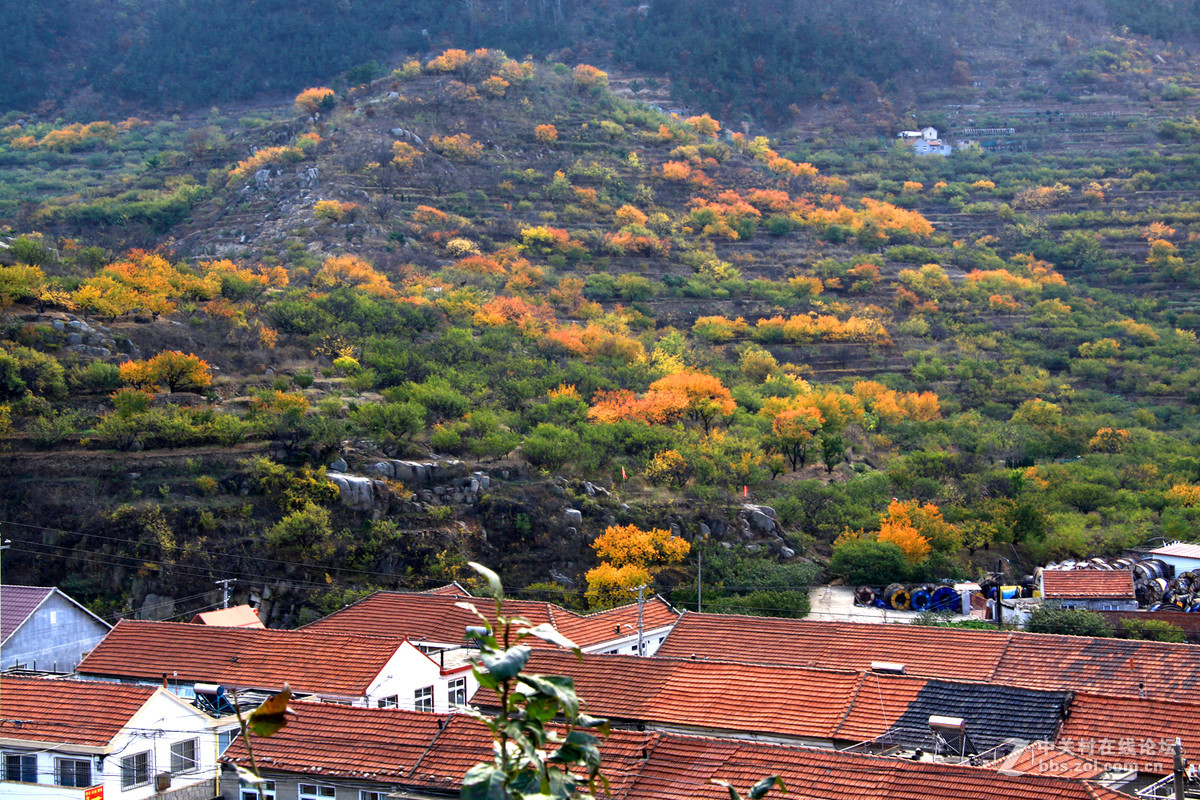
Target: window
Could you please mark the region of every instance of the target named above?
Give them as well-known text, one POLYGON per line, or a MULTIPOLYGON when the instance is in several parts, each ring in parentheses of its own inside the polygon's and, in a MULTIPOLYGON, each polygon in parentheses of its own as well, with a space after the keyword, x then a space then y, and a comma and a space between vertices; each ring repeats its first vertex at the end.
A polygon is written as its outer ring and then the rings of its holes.
POLYGON ((414 707, 416 711, 432 712, 434 709, 434 702, 433 698, 434 690, 434 686, 427 686, 416 690, 414 696, 414 707))
POLYGON ((378 708, 398 708, 399 704, 399 700, 398 695, 393 695, 378 699, 378 708))
POLYGON ((148 784, 150 783, 150 754, 148 751, 121 758, 121 783, 122 789, 127 789, 148 784))
MULTIPOLYGON (((239 793, 240 800, 259 800, 259 796, 257 788, 248 784, 243 781, 239 781, 240 790, 239 793)), ((262 787, 264 800, 275 800, 275 792, 276 788, 275 781, 263 781, 262 787)))
POLYGON ((466 703, 466 678, 459 678, 450 681, 448 685, 448 702, 452 705, 456 704, 461 705, 466 703))
POLYGON ((37 756, 32 754, 5 753, 4 758, 4 780, 29 783, 37 783, 37 756))
POLYGON ((224 752, 234 740, 238 738, 239 734, 238 729, 231 729, 218 732, 218 749, 220 753, 224 752))
POLYGON ((334 787, 312 784, 301 783, 299 786, 299 800, 326 800, 330 798, 334 798, 336 793, 334 787))
POLYGON ((382 792, 364 791, 360 791, 359 800, 385 800, 386 794, 382 792))
POLYGON ((197 756, 198 744, 198 739, 191 739, 170 744, 170 759, 171 763, 170 770, 172 774, 182 774, 196 771, 199 765, 197 756))
POLYGON ((91 761, 87 759, 78 759, 56 758, 55 763, 55 781, 57 785, 67 787, 85 788, 92 785, 92 778, 91 761))

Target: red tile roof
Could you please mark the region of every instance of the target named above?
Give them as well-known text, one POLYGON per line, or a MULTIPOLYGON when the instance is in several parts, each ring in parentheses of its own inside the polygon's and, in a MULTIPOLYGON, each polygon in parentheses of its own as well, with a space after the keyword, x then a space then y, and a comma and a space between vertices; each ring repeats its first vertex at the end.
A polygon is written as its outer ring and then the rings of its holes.
POLYGON ((250 606, 245 604, 223 609, 199 613, 190 621, 194 624, 202 624, 211 626, 247 628, 265 628, 256 611, 250 606))
MULTIPOLYGON (((304 774, 334 776, 391 782, 396 781, 411 771, 448 721, 448 715, 392 709, 369 709, 318 703, 297 702, 290 705, 295 712, 283 729, 270 738, 251 737, 257 763, 263 768, 304 774)), ((225 753, 225 760, 245 765, 249 762, 244 742, 237 737, 225 753)))
POLYGON ((1077 693, 1056 742, 1063 749, 1105 764, 1133 764, 1140 771, 1158 774, 1171 773, 1173 754, 1171 745, 1177 737, 1181 738, 1185 756, 1195 759, 1200 750, 1200 730, 1196 729, 1196 721, 1200 716, 1200 704, 1161 699, 1114 697, 1090 693, 1077 693))
POLYGON ((1129 570, 1046 570, 1042 571, 1043 595, 1046 599, 1103 599, 1110 598, 1131 600, 1135 598, 1133 576, 1129 570))
MULTIPOLYGON (((436 593, 378 592, 307 626, 301 630, 377 636, 405 637, 416 642, 452 645, 464 642, 464 629, 479 622, 474 615, 455 604, 468 601, 490 618, 494 618, 494 603, 490 599, 447 593, 435 589, 436 593)), ((550 603, 508 599, 504 605, 505 615, 521 615, 534 624, 549 623, 581 647, 586 648, 637 633, 637 603, 584 616, 550 603)), ((643 603, 643 629, 648 631, 670 625, 678 618, 678 612, 660 598, 654 597, 643 603)))
POLYGON ((19 627, 54 590, 54 587, 36 587, 16 585, 0 585, 0 642, 4 641, 19 627))
POLYGON ((1110 770, 1091 759, 1080 756, 1062 749, 1050 742, 1038 741, 1014 751, 1005 757, 989 763, 988 767, 1003 771, 1052 776, 1075 779, 1089 780, 1098 778, 1110 770))
MULTIPOLYGON (((602 744, 603 769, 614 800, 725 800, 729 793, 711 780, 727 780, 744 791, 766 775, 779 774, 788 786, 788 795, 776 792, 770 797, 833 800, 924 800, 935 798, 986 800, 1129 800, 1128 796, 1079 781, 1057 776, 1007 775, 994 769, 902 760, 728 739, 718 739, 651 732, 615 731, 602 744)), ((445 793, 456 793, 468 768, 492 757, 491 741, 483 725, 462 715, 444 716, 375 709, 351 709, 299 704, 299 715, 275 738, 254 740, 255 754, 264 769, 356 778, 445 793), (422 739, 429 743, 427 751, 417 754, 422 739)), ((232 745, 226 758, 245 759, 241 743, 232 745)))
POLYGON ((987 683, 1043 690, 1087 690, 1111 695, 1138 696, 1140 683, 1151 696, 1189 701, 1200 678, 1200 650, 1191 645, 1145 641, 938 628, 921 626, 812 621, 685 612, 656 654, 665 657, 695 657, 744 663, 868 670, 872 661, 904 663, 908 674, 948 680, 987 683))
POLYGON ((153 622, 122 620, 76 668, 80 675, 127 677, 156 680, 165 675, 174 680, 212 682, 236 688, 278 689, 287 681, 296 692, 335 696, 354 697, 363 695, 403 642, 397 639, 312 632, 214 627, 184 623, 153 622))
POLYGON ((156 687, 125 685, 104 682, 35 678, 0 675, 0 739, 18 739, 41 742, 103 747, 117 734, 157 691, 156 687))
POLYGON ((861 800, 868 797, 883 800, 926 800, 930 798, 971 798, 975 800, 1062 800, 1069 798, 1128 798, 1122 794, 1064 778, 1023 775, 1009 776, 987 768, 914 761, 740 741, 664 735, 659 741, 633 787, 621 800, 723 800, 729 794, 711 780, 724 780, 744 791, 766 775, 778 774, 788 786, 788 795, 775 793, 767 797, 789 798, 796 795, 827 800, 861 800))
MULTIPOLYGON (((610 719, 784 737, 820 739, 850 738, 853 742, 874 738, 886 731, 889 714, 879 715, 867 710, 853 716, 850 707, 864 678, 854 671, 786 667, 613 655, 585 654, 580 662, 569 652, 538 650, 532 657, 528 668, 535 673, 571 675, 589 713, 610 719), (850 715, 849 737, 838 733, 850 715)), ((876 693, 886 693, 892 723, 903 712, 908 700, 891 701, 892 687, 879 688, 880 676, 870 676, 870 699, 863 704, 877 710, 876 693)), ((924 680, 899 677, 890 681, 907 684, 900 697, 914 696, 924 680)), ((494 707, 496 697, 486 690, 477 695, 474 702, 494 707)))

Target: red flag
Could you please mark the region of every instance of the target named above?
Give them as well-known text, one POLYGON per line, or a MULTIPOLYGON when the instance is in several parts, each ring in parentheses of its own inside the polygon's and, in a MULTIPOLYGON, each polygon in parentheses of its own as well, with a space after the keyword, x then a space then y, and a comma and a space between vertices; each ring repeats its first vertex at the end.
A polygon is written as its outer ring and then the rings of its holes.
POLYGON ((748 486, 744 484, 744 497, 748 497, 748 486))
POLYGON ((627 480, 626 470, 625 470, 624 466, 621 467, 622 473, 622 478, 623 480, 627 480))

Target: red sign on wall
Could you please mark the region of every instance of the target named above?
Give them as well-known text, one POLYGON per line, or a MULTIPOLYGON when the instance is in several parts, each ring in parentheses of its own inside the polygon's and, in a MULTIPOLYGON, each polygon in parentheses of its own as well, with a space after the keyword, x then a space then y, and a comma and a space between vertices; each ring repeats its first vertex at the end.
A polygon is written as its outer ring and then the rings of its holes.
POLYGON ((96 786, 85 789, 83 796, 83 800, 103 800, 104 794, 103 784, 99 786, 96 786))

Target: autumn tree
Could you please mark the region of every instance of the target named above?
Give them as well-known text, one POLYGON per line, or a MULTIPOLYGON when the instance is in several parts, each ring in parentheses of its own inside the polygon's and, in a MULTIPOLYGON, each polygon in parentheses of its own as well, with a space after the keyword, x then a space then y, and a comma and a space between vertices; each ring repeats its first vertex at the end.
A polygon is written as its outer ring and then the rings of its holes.
POLYGON ((186 354, 179 351, 163 351, 149 360, 129 361, 120 365, 119 372, 121 379, 125 384, 139 389, 148 390, 166 385, 170 392, 201 389, 210 385, 212 378, 208 363, 193 354, 186 354))
POLYGON ((339 288, 355 288, 379 297, 390 298, 398 295, 386 276, 376 270, 369 264, 356 256, 350 255, 329 257, 323 262, 322 269, 313 277, 313 284, 318 287, 339 288))
POLYGON ((573 69, 572 75, 576 88, 581 92, 585 91, 594 93, 598 93, 608 86, 608 76, 606 72, 587 64, 580 64, 573 69))
POLYGON ((704 373, 685 370, 662 378, 652 383, 649 388, 651 392, 670 392, 679 394, 686 398, 685 412, 687 416, 703 425, 705 432, 709 432, 713 421, 720 416, 727 416, 733 413, 737 407, 728 388, 723 385, 719 378, 704 373))
POLYGON ((326 87, 313 87, 305 90, 298 94, 293 102, 300 113, 311 115, 332 109, 336 100, 335 92, 331 89, 326 87))
POLYGON ((586 594, 592 607, 601 607, 614 605, 629 597, 640 586, 649 584, 654 574, 667 566, 681 562, 690 551, 690 543, 664 529, 643 530, 634 525, 609 527, 593 541, 592 547, 602 562, 586 574, 588 585, 586 594))
POLYGON ((809 406, 802 407, 786 409, 778 414, 772 422, 773 448, 788 458, 793 471, 805 465, 809 449, 817 432, 821 429, 825 420, 819 409, 809 406))

